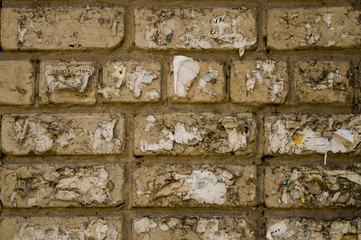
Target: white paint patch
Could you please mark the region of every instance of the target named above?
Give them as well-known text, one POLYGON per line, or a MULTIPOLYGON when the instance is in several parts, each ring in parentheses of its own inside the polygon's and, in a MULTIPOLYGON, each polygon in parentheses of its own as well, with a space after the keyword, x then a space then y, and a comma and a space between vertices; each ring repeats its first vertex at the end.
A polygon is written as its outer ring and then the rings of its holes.
POLYGON ((194 79, 196 78, 199 72, 200 68, 199 64, 191 58, 190 57, 180 56, 175 56, 173 61, 174 83, 174 91, 175 95, 181 98, 185 98, 186 97, 194 79))
POLYGON ((154 221, 153 219, 145 217, 146 218, 136 219, 133 225, 134 229, 138 235, 142 233, 147 232, 152 229, 157 227, 157 225, 154 221))
POLYGON ((137 66, 134 72, 126 74, 126 84, 127 88, 131 90, 134 94, 132 95, 136 98, 139 98, 142 92, 143 84, 147 84, 147 85, 151 84, 153 80, 157 78, 157 75, 153 73, 146 70, 144 70, 142 66, 137 66))
POLYGON ((145 95, 147 99, 150 99, 152 101, 160 98, 160 94, 154 89, 150 89, 152 90, 147 91, 145 95))
POLYGON ((332 13, 327 13, 323 14, 322 18, 323 20, 326 24, 327 28, 330 28, 331 26, 333 15, 332 13))
POLYGON ((157 197, 163 196, 167 196, 175 194, 180 197, 184 200, 193 199, 200 203, 216 204, 220 205, 224 203, 226 200, 227 187, 228 183, 232 184, 231 178, 234 176, 232 174, 216 175, 212 172, 207 170, 193 170, 191 174, 185 175, 174 173, 173 177, 177 182, 167 185, 163 189, 157 193, 157 197))
POLYGON ((100 122, 102 123, 98 123, 98 127, 95 131, 94 134, 90 133, 89 134, 92 140, 91 139, 90 145, 94 152, 98 152, 102 153, 105 151, 108 153, 112 152, 115 146, 120 146, 120 141, 114 138, 114 129, 118 119, 109 119, 111 120, 100 122))
POLYGON ((170 139, 175 141, 176 143, 183 144, 189 144, 189 141, 197 140, 197 142, 203 140, 203 136, 196 127, 192 126, 189 133, 185 128, 185 125, 182 123, 177 123, 175 127, 175 131, 174 134, 170 134, 170 139))
POLYGON ((281 236, 287 231, 288 227, 288 222, 284 221, 281 221, 269 227, 267 232, 266 236, 268 240, 273 240, 273 237, 277 237, 281 236))

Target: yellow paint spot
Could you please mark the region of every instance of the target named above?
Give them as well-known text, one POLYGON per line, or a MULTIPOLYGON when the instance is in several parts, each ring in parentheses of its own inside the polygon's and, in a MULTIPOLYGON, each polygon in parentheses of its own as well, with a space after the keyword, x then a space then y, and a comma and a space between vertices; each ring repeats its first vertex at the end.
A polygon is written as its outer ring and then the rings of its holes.
POLYGON ((302 135, 294 135, 294 142, 297 144, 302 144, 303 139, 302 135))
POLYGON ((305 203, 305 199, 304 196, 301 196, 301 202, 304 203, 305 203))

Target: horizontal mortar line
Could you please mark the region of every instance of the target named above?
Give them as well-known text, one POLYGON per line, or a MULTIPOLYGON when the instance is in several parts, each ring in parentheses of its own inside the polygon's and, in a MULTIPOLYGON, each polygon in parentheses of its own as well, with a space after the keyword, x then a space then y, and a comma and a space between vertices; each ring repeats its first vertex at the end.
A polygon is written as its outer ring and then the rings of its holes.
POLYGON ((14 209, 4 208, 1 216, 13 216, 14 214, 25 215, 32 215, 41 216, 45 214, 48 216, 52 214, 56 214, 56 216, 61 216, 65 217, 70 214, 75 215, 80 215, 86 214, 93 215, 97 213, 96 215, 101 216, 104 214, 111 214, 108 216, 117 215, 122 215, 131 213, 138 214, 154 214, 185 215, 189 213, 196 214, 194 213, 203 214, 215 214, 224 215, 251 214, 255 214, 259 215, 263 209, 263 207, 253 208, 227 208, 211 207, 197 208, 183 207, 179 206, 174 208, 130 208, 126 209, 120 208, 88 208, 84 207, 74 208, 36 208, 30 209, 20 208, 14 209), (60 213, 62 215, 57 215, 60 213))
POLYGON ((336 111, 340 113, 351 113, 353 110, 352 106, 336 106, 331 104, 327 105, 328 104, 323 105, 320 112, 320 105, 299 105, 297 106, 293 105, 271 106, 273 105, 258 107, 254 106, 240 105, 229 103, 222 104, 216 103, 218 104, 187 104, 167 105, 165 106, 161 104, 153 105, 155 104, 135 104, 132 106, 128 106, 131 104, 118 104, 110 105, 106 104, 93 106, 79 105, 67 106, 44 106, 38 107, 34 106, 28 107, 20 107, 0 106, 0 115, 11 114, 32 114, 30 113, 39 114, 70 113, 107 113, 111 111, 110 113, 137 114, 145 113, 145 114, 174 113, 182 113, 202 111, 210 111, 216 113, 228 113, 238 111, 253 112, 259 114, 267 113, 274 114, 275 112, 284 113, 326 113, 332 113, 332 111, 336 111))

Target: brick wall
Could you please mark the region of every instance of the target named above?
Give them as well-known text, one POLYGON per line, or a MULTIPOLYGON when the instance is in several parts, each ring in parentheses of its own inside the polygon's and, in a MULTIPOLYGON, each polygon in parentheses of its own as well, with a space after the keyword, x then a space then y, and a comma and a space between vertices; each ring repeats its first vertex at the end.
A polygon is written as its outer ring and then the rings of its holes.
POLYGON ((361 239, 361 117, 360 113, 361 3, 355 0, 306 1, 280 0, 239 1, 130 1, 27 1, 2 1, 1 18, 0 88, 1 145, 0 180, 0 239, 140 239, 144 240, 173 239, 325 239, 354 240, 361 239))

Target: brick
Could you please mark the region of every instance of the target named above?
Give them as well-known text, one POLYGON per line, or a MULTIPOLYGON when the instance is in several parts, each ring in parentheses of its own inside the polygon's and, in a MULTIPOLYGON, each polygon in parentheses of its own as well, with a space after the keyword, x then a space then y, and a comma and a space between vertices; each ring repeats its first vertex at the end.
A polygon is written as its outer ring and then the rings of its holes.
POLYGON ((295 68, 294 75, 297 99, 299 102, 306 103, 334 103, 332 104, 341 103, 352 103, 353 95, 353 86, 351 82, 351 71, 349 62, 333 61, 311 61, 307 62, 300 62, 296 63, 295 68))
POLYGON ((124 146, 124 117, 119 114, 109 114, 105 113, 101 114, 77 114, 45 114, 37 115, 33 114, 25 115, 5 115, 2 119, 2 146, 3 152, 10 155, 43 154, 74 155, 95 154, 119 154, 124 146))
POLYGON ((94 65, 92 62, 61 61, 43 61, 40 66, 40 72, 39 95, 40 102, 44 104, 52 103, 89 104, 95 104, 96 101, 95 96, 95 89, 98 74, 94 65))
POLYGON ((348 220, 344 219, 342 220, 324 221, 326 220, 308 219, 304 218, 300 219, 272 219, 267 220, 267 233, 266 238, 269 240, 280 240, 284 239, 291 240, 324 239, 356 240, 359 239, 361 235, 361 219, 359 218, 348 220))
POLYGON ((248 48, 254 47, 257 41, 256 22, 256 8, 171 8, 155 9, 135 8, 135 15, 135 40, 136 46, 141 48, 162 49, 240 49, 248 48))
POLYGON ((73 216, 71 217, 4 217, 0 218, 0 230, 1 234, 0 238, 4 240, 9 239, 19 240, 22 239, 46 239, 50 240, 61 239, 71 239, 75 240, 90 239, 122 240, 122 217, 81 217, 73 216))
POLYGON ((329 152, 336 153, 360 153, 361 127, 360 128, 361 115, 339 114, 325 116, 305 114, 291 114, 282 116, 273 116, 265 118, 265 154, 269 155, 284 154, 300 154, 323 153, 329 152))
POLYGON ((161 63, 155 62, 120 61, 107 62, 103 68, 103 80, 101 85, 99 85, 99 93, 102 93, 103 102, 152 102, 159 101, 161 94, 161 63))
POLYGON ((268 167, 266 168, 265 183, 265 202, 267 207, 272 208, 289 208, 293 207, 302 208, 310 208, 314 207, 318 208, 327 207, 361 207, 361 166, 347 169, 341 167, 336 168, 328 167, 268 167))
POLYGON ((267 46, 273 49, 280 50, 296 49, 315 48, 319 47, 324 48, 346 48, 356 46, 360 46, 361 42, 361 38, 360 17, 361 11, 348 7, 322 7, 320 8, 276 8, 268 10, 267 27, 267 46))
POLYGON ((175 216, 165 217, 147 217, 137 218, 132 221, 133 227, 132 231, 133 233, 133 240, 141 240, 146 239, 150 240, 167 239, 181 240, 186 239, 198 240, 209 239, 239 239, 256 240, 256 228, 254 223, 248 219, 240 217, 217 217, 219 216, 205 217, 196 216, 188 217, 179 217, 175 216))
POLYGON ((4 207, 9 208, 51 207, 112 207, 124 203, 122 190, 124 183, 124 169, 122 166, 113 164, 103 165, 65 165, 59 165, 38 164, 34 165, 6 165, 0 170, 2 182, 1 199, 4 207))
POLYGON ((253 152, 255 147, 256 135, 256 120, 253 115, 248 113, 242 114, 231 114, 227 115, 208 113, 170 113, 168 114, 139 114, 136 118, 134 138, 135 140, 134 151, 136 155, 165 154, 197 155, 204 154, 213 154, 217 153, 222 154, 228 153, 245 154, 253 152))
POLYGON ((220 166, 216 167, 207 165, 200 166, 178 165, 169 165, 165 166, 144 166, 136 169, 133 175, 133 206, 138 207, 177 207, 181 206, 194 207, 203 207, 212 205, 225 206, 254 206, 256 203, 256 191, 257 171, 255 166, 220 166))
POLYGON ((35 77, 35 72, 34 68, 32 64, 29 60, 4 60, 0 62, 0 105, 29 105, 33 103, 34 99, 35 77))
POLYGON ((49 7, 41 5, 34 7, 26 7, 22 6, 2 8, 1 19, 1 41, 3 50, 81 50, 98 48, 103 49, 112 48, 120 44, 124 35, 124 31, 123 8, 114 6, 112 7, 80 6, 68 6, 64 4, 63 6, 53 7, 49 7))
POLYGON ((213 61, 197 61, 189 57, 181 56, 175 56, 173 61, 172 70, 168 78, 168 98, 173 102, 219 102, 225 99, 226 93, 226 80, 222 65, 213 61))
POLYGON ((231 74, 230 91, 231 101, 235 103, 249 103, 256 104, 277 103, 277 104, 285 102, 288 92, 288 77, 287 64, 285 61, 263 60, 252 60, 248 61, 239 61, 233 62, 231 69, 231 74))

